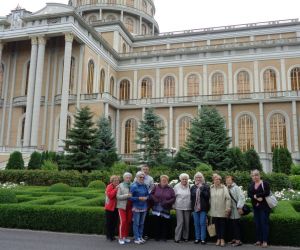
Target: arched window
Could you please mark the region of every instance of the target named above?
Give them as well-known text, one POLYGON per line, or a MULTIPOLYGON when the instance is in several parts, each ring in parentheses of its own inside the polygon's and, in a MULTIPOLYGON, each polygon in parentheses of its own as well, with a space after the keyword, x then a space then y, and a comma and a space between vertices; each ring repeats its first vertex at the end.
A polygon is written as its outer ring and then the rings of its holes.
POLYGON ((189 134, 189 130, 191 127, 192 118, 188 117, 184 117, 180 119, 179 124, 179 148, 181 148, 185 143, 187 139, 189 134))
POLYGON ((97 21, 97 19, 96 15, 91 15, 88 20, 90 22, 88 23, 93 23, 93 22, 97 21))
POLYGON ((95 66, 93 61, 91 59, 88 64, 88 70, 87 87, 87 92, 88 94, 92 94, 93 93, 94 77, 94 70, 95 66))
POLYGON ((111 77, 110 80, 110 95, 113 96, 114 96, 115 82, 113 77, 111 77))
POLYGON ((132 19, 130 18, 126 18, 125 25, 127 29, 130 33, 133 33, 134 31, 134 23, 132 19))
POLYGON ((126 5, 131 6, 129 7, 134 7, 134 0, 126 0, 126 5))
POLYGON ((74 85, 75 73, 75 58, 73 57, 71 57, 70 75, 69 84, 69 93, 73 93, 75 84, 74 85))
POLYGON ((254 129, 253 120, 251 116, 246 114, 240 117, 238 123, 238 133, 239 145, 240 149, 244 152, 252 148, 254 148, 254 129))
POLYGON ((290 77, 291 79, 291 87, 293 91, 300 91, 300 67, 295 67, 297 68, 292 69, 290 77))
POLYGON ((105 85, 105 72, 103 68, 100 73, 100 80, 99 93, 102 93, 100 94, 104 93, 105 85))
POLYGON ((164 97, 174 97, 175 95, 175 78, 172 76, 167 76, 164 80, 164 97))
POLYGON ((142 80, 141 89, 141 98, 152 98, 152 83, 151 79, 147 78, 145 78, 142 80))
POLYGON ((142 9, 146 14, 147 12, 147 2, 144 0, 142 4, 142 9))
POLYGON ((250 96, 248 95, 250 92, 250 77, 248 72, 246 71, 240 71, 237 76, 237 91, 239 95, 240 98, 247 98, 250 96))
POLYGON ((117 18, 113 15, 108 15, 106 18, 107 21, 115 21, 116 19, 117 18))
POLYGON ((126 53, 127 52, 127 48, 125 43, 123 43, 122 50, 123 53, 126 53))
POLYGON ((198 96, 199 94, 199 87, 200 81, 199 83, 199 78, 196 74, 192 74, 188 76, 187 81, 187 85, 188 91, 187 95, 190 96, 198 96))
POLYGON ((221 97, 224 93, 224 78, 223 74, 218 72, 219 73, 214 73, 211 80, 212 86, 211 85, 212 91, 213 100, 214 99, 220 99, 221 97))
POLYGON ((147 28, 145 24, 142 24, 142 35, 146 35, 147 33, 147 28))
POLYGON ((286 124, 286 120, 285 118, 282 114, 276 113, 277 114, 273 114, 270 119, 270 133, 271 147, 272 151, 277 147, 287 148, 287 143, 286 124))
POLYGON ((130 98, 130 82, 127 80, 122 80, 120 84, 120 100, 129 100, 130 98))
POLYGON ((132 154, 137 148, 135 140, 136 139, 137 123, 135 119, 130 119, 126 122, 125 127, 125 142, 124 153, 127 154, 132 154))
POLYGON ((29 78, 30 65, 30 61, 29 61, 26 66, 26 76, 25 80, 26 78, 25 83, 25 95, 29 94, 28 93, 29 78))
POLYGON ((0 61, 0 98, 2 97, 2 93, 3 87, 4 83, 3 85, 4 81, 4 66, 0 61))
POLYGON ((267 92, 273 92, 277 91, 277 87, 276 72, 272 69, 268 69, 264 72, 263 76, 264 86, 264 91, 267 92))

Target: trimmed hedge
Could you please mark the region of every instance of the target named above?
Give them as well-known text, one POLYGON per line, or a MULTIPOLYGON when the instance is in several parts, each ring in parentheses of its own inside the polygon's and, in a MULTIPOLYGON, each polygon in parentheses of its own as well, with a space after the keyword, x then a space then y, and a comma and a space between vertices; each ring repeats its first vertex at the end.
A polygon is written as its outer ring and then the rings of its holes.
POLYGON ((103 189, 102 190, 106 188, 105 182, 104 184, 102 181, 95 180, 97 181, 93 181, 89 183, 88 188, 93 189, 101 189, 99 190, 103 189))
POLYGON ((18 202, 15 192, 11 190, 7 189, 0 189, 0 204, 1 204, 17 203, 18 202))
POLYGON ((71 187, 69 185, 62 183, 56 183, 58 184, 53 184, 53 185, 49 187, 48 191, 51 192, 69 192, 71 191, 71 187))

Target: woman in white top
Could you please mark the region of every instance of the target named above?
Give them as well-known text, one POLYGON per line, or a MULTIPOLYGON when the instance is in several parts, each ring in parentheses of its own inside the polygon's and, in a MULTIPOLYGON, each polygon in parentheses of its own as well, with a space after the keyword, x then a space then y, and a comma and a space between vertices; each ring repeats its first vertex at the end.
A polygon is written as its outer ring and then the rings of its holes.
POLYGON ((183 173, 179 176, 180 182, 174 188, 175 195, 176 199, 174 207, 176 211, 177 227, 176 225, 175 234, 175 242, 178 243, 180 242, 181 238, 186 242, 188 241, 189 235, 189 227, 191 212, 191 198, 190 189, 188 181, 189 179, 189 175, 183 173))

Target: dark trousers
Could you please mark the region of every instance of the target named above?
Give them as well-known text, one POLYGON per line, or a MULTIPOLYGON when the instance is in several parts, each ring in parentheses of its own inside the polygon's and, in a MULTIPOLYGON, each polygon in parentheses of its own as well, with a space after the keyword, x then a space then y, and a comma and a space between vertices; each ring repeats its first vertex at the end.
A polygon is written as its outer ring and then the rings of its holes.
POLYGON ((270 212, 268 209, 260 208, 254 208, 254 217, 256 228, 256 240, 260 242, 268 242, 269 238, 269 218, 270 212))
POLYGON ((226 222, 226 218, 213 217, 213 222, 215 225, 217 237, 217 239, 225 239, 225 230, 226 222))
POLYGON ((161 240, 159 239, 167 240, 168 236, 168 232, 172 231, 171 230, 170 225, 170 219, 167 219, 163 217, 154 215, 151 217, 153 224, 154 236, 155 240, 161 240))
POLYGON ((106 218, 106 235, 107 239, 112 240, 114 239, 116 231, 116 229, 118 222, 118 210, 116 209, 113 211, 111 211, 105 210, 106 218))
POLYGON ((241 240, 241 230, 240 219, 230 219, 228 225, 229 225, 230 237, 231 241, 233 239, 239 241, 241 240))

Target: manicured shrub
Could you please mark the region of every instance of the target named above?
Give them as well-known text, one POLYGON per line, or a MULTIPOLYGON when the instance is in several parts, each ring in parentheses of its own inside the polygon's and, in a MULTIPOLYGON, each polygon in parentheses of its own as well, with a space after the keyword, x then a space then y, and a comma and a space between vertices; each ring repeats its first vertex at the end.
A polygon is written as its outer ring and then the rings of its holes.
POLYGON ((197 172, 212 172, 213 169, 211 165, 204 163, 202 163, 198 165, 195 170, 197 172))
POLYGON ((281 149, 276 147, 273 151, 272 160, 272 168, 273 172, 278 172, 276 173, 280 172, 279 157, 279 150, 281 149))
POLYGON ((252 170, 256 169, 262 171, 262 166, 259 155, 258 154, 254 148, 250 149, 244 153, 245 159, 247 164, 247 168, 248 170, 252 170))
POLYGON ((300 165, 298 164, 292 164, 291 173, 293 175, 300 175, 300 165))
POLYGON ((88 188, 102 190, 104 190, 106 187, 105 183, 101 182, 103 181, 95 180, 97 181, 93 181, 89 183, 88 188))
POLYGON ((24 166, 24 161, 22 155, 22 153, 18 151, 14 151, 16 152, 13 152, 10 156, 7 164, 6 167, 7 170, 18 169, 22 170, 22 169, 26 168, 24 166))
POLYGON ((69 185, 62 183, 58 183, 56 184, 55 184, 50 187, 49 187, 48 191, 51 192, 69 192, 71 191, 71 187, 69 185))
POLYGON ((41 169, 42 160, 42 156, 41 153, 35 151, 35 152, 32 153, 28 164, 28 170, 34 170, 41 169))
POLYGON ((228 149, 226 155, 226 161, 227 169, 233 171, 240 170, 238 171, 243 171, 247 170, 247 163, 244 155, 240 149, 239 147, 235 147, 228 149))
POLYGON ((57 163, 54 162, 50 160, 45 160, 42 165, 41 170, 48 171, 58 171, 58 167, 57 163))
POLYGON ((292 188, 295 190, 300 190, 300 175, 297 175, 293 176, 289 176, 289 179, 291 183, 292 188))
POLYGON ((17 198, 15 192, 9 189, 5 189, 1 188, 0 191, 0 204, 6 204, 13 203, 17 203, 17 198))
POLYGON ((281 173, 284 173, 288 175, 291 173, 291 167, 293 163, 291 154, 287 148, 280 148, 279 153, 279 169, 281 173))

